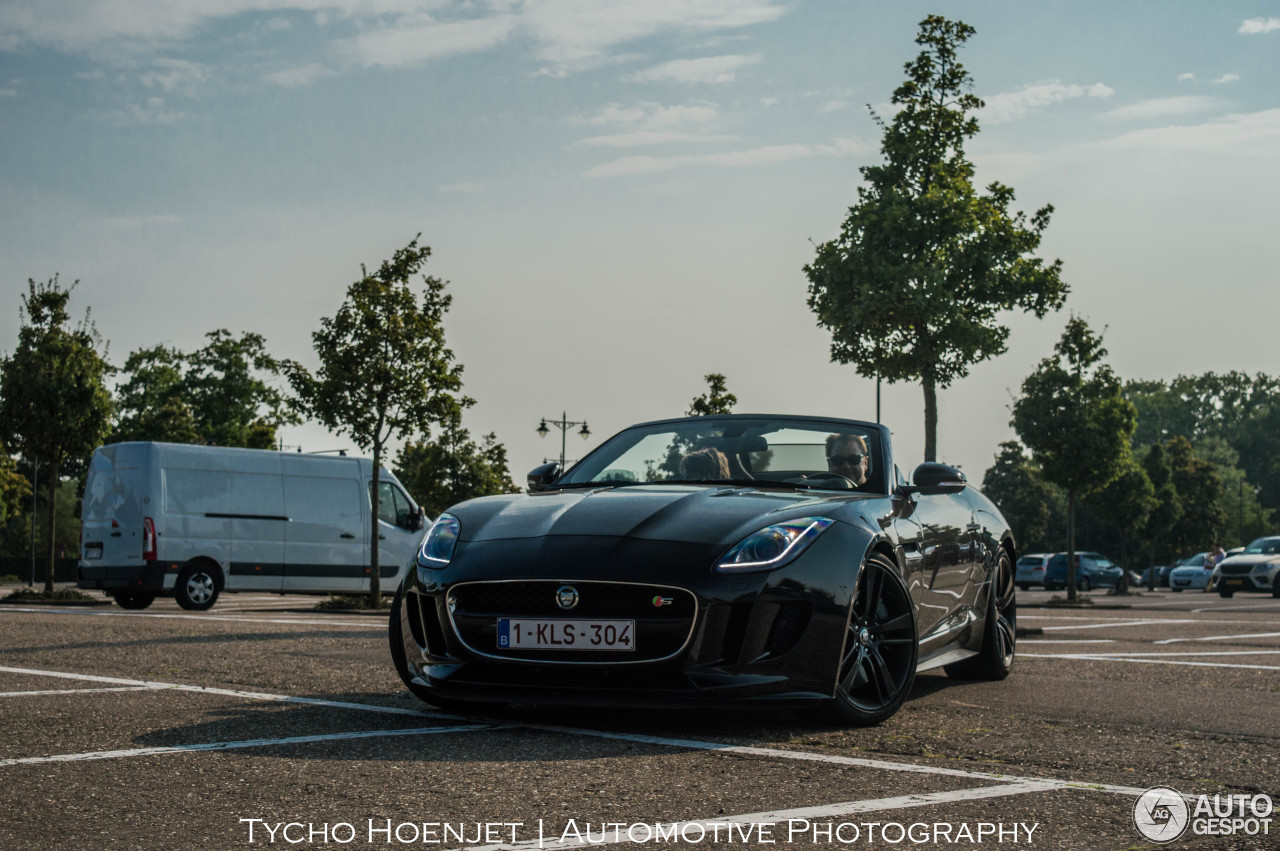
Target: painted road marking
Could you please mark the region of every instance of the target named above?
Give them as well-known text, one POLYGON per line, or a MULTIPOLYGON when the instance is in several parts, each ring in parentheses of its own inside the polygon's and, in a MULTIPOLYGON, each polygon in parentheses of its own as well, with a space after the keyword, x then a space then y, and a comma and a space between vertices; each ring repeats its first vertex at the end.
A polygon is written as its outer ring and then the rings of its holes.
POLYGON ((1093 661, 1109 661, 1186 666, 1262 670, 1280 670, 1280 666, 1250 665, 1208 662, 1186 661, 1170 659, 1126 657, 1111 655, 1065 654, 1024 654, 1018 656, 1025 658, 1064 659, 1093 661))
POLYGON ((120 692, 149 690, 149 686, 133 686, 57 690, 23 691, 0 693, 0 697, 19 697, 53 695, 80 694, 108 692, 120 692))
POLYGON ((128 679, 21 668, 0 667, 0 673, 9 673, 52 677, 141 687, 148 690, 171 690, 237 697, 248 699, 292 703, 423 717, 455 718, 451 714, 359 703, 337 701, 277 694, 128 679))
POLYGON ((229 621, 234 622, 359 627, 375 630, 385 630, 388 624, 380 618, 372 619, 368 622, 347 622, 330 620, 291 618, 260 618, 235 616, 152 613, 142 612, 107 611, 91 611, 68 609, 0 606, 0 615, 6 612, 69 615, 155 619, 177 619, 203 621, 229 621))
POLYGON ((1095 622, 1090 623, 1041 627, 1046 631, 1074 630, 1108 628, 1158 624, 1177 624, 1194 623, 1198 621, 1191 619, 1180 620, 1158 619, 1143 619, 1139 620, 1095 622))
POLYGON ((165 746, 34 757, 0 759, 0 766, 58 763, 205 751, 212 751, 370 738, 462 732, 497 729, 493 724, 477 724, 455 727, 430 727, 389 730, 357 731, 341 733, 225 742, 200 743, 187 745, 165 746))
POLYGON ((1154 642, 1156 644, 1167 644, 1194 641, 1224 641, 1236 639, 1255 638, 1280 637, 1280 632, 1269 632, 1265 633, 1237 634, 1192 638, 1175 638, 1165 639, 1154 642))
POLYGON ((1028 639, 1018 638, 1017 645, 1028 644, 1092 644, 1117 643, 1116 639, 1028 639))

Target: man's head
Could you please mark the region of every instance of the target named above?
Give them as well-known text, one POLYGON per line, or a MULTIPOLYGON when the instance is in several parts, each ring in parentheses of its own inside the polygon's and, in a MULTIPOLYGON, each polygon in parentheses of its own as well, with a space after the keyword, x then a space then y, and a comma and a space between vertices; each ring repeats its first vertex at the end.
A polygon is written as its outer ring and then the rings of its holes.
POLYGON ((859 486, 866 483, 868 475, 870 462, 867 445, 863 437, 855 434, 832 434, 826 439, 826 454, 829 471, 849 479, 859 486))

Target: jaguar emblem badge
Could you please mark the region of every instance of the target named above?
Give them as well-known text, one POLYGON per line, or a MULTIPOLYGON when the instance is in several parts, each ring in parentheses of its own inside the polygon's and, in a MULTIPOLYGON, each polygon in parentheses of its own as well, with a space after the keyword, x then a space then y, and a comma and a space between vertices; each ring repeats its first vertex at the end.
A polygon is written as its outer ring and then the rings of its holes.
POLYGON ((579 593, 574 587, 566 585, 557 589, 555 597, 557 605, 563 610, 570 610, 576 607, 579 601, 579 593))

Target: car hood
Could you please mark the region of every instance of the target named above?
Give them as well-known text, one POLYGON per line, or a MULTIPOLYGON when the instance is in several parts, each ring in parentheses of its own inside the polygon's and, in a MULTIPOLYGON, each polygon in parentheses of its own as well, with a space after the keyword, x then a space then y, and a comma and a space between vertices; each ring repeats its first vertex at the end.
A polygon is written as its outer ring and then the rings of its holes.
POLYGON ((1273 562, 1280 561, 1280 554, 1243 554, 1229 557, 1220 562, 1218 566, 1225 565, 1238 565, 1255 566, 1261 564, 1268 564, 1273 562))
POLYGON ((608 536, 712 544, 736 533, 746 534, 770 524, 803 516, 845 514, 851 504, 866 501, 869 495, 837 495, 679 485, 639 485, 495 496, 460 504, 449 511, 460 519, 460 539, 466 542, 550 536, 608 536))
POLYGON ((1188 565, 1182 565, 1174 568, 1170 573, 1181 575, 1201 573, 1204 572, 1208 572, 1209 569, 1202 566, 1188 565))

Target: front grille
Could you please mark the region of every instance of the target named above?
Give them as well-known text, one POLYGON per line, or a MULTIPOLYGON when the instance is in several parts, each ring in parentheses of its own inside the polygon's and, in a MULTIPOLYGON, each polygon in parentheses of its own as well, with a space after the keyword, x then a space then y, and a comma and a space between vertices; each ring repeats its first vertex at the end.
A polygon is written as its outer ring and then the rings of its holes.
POLYGON ((687 590, 665 586, 612 582, 531 580, 527 581, 462 583, 449 590, 450 617, 456 634, 473 652, 492 657, 521 661, 559 663, 631 663, 661 660, 678 654, 688 641, 697 615, 697 599, 687 590), (497 619, 508 617, 558 619, 626 619, 635 621, 634 650, 587 651, 497 647, 497 619), (578 604, 568 611, 557 605, 557 590, 569 584, 578 592, 578 604))
POLYGON ((1220 570, 1223 575, 1241 576, 1248 575, 1253 570, 1252 565, 1221 565, 1220 570))

